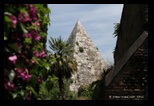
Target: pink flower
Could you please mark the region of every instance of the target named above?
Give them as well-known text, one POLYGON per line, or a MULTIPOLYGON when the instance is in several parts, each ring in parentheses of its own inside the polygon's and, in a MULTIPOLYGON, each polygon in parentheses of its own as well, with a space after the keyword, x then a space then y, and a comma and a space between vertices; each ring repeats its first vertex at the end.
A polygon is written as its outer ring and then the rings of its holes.
POLYGON ((32 39, 32 33, 28 33, 28 37, 32 39))
POLYGON ((33 60, 31 60, 32 64, 33 64, 37 63, 33 60))
POLYGON ((17 22, 17 18, 15 16, 11 15, 12 16, 8 16, 12 21, 12 26, 11 27, 15 29, 16 27, 17 22))
POLYGON ((40 22, 37 21, 36 24, 38 26, 40 26, 40 22))
POLYGON ((17 57, 18 56, 14 55, 7 58, 13 63, 11 64, 16 64, 17 57))
MULTIPOLYGON (((33 30, 29 33, 28 34, 29 39, 30 38, 34 41, 40 40, 41 38, 42 37, 37 34, 39 33, 33 30)), ((23 37, 25 37, 28 35, 25 34, 23 34, 23 37)))
POLYGON ((39 75, 37 78, 37 82, 40 83, 42 82, 42 79, 39 75))
POLYGON ((27 34, 25 33, 24 32, 22 36, 25 38, 27 37, 27 34))
POLYGON ((22 75, 24 75, 23 72, 24 71, 20 68, 15 68, 16 72, 16 74, 17 78, 21 78, 22 75))
POLYGON ((14 16, 12 15, 8 17, 12 20, 13 24, 16 24, 17 22, 17 18, 14 16))
POLYGON ((33 55, 37 57, 42 57, 43 58, 47 56, 44 50, 43 49, 41 53, 39 53, 36 51, 33 52, 33 55))
POLYGON ((14 90, 15 89, 14 84, 9 81, 4 83, 4 88, 7 90, 14 90))
POLYGON ((30 80, 31 76, 32 75, 30 75, 22 70, 23 69, 17 68, 15 68, 16 72, 17 78, 21 78, 23 80, 27 82, 30 80))
POLYGON ((33 51, 33 55, 37 57, 39 56, 39 53, 37 51, 33 51))
POLYGON ((32 29, 31 35, 34 41, 35 40, 40 40, 41 36, 38 35, 38 32, 36 32, 33 30, 32 29))
POLYGON ((47 56, 44 51, 44 49, 40 54, 39 56, 43 58, 47 56))
POLYGON ((35 21, 38 19, 37 15, 37 11, 35 6, 30 5, 30 9, 29 12, 30 16, 34 22, 35 21))
POLYGON ((36 36, 35 35, 34 40, 40 40, 41 36, 36 36))
POLYGON ((13 83, 10 82, 9 79, 6 78, 6 75, 4 78, 4 88, 7 90, 15 90, 16 89, 13 83))
POLYGON ((16 39, 19 41, 21 41, 19 37, 16 39))
POLYGON ((26 56, 21 53, 21 57, 24 59, 26 59, 26 56))
POLYGON ((23 12, 18 15, 18 20, 22 22, 26 22, 31 21, 31 20, 28 13, 27 12, 23 12))
POLYGON ((32 75, 26 74, 25 73, 22 77, 23 80, 27 82, 30 80, 31 76, 32 75))
POLYGON ((22 47, 22 45, 21 44, 17 42, 16 44, 20 50, 22 47))

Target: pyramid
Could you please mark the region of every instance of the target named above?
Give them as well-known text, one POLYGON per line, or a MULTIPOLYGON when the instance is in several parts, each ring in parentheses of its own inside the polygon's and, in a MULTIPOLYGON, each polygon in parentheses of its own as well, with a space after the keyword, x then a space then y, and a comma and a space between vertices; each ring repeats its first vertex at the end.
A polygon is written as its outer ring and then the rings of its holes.
POLYGON ((71 78, 73 82, 71 83, 70 88, 72 91, 76 91, 77 92, 79 87, 82 85, 85 85, 90 84, 94 81, 96 81, 103 71, 103 69, 106 69, 107 67, 107 63, 106 65, 105 61, 101 55, 101 54, 98 49, 94 44, 91 39, 87 33, 84 29, 80 21, 78 20, 75 25, 75 26, 68 39, 68 42, 72 44, 73 46, 74 51, 75 51, 73 55, 72 56, 76 59, 77 65, 78 63, 77 68, 78 70, 76 74, 73 74, 71 78))

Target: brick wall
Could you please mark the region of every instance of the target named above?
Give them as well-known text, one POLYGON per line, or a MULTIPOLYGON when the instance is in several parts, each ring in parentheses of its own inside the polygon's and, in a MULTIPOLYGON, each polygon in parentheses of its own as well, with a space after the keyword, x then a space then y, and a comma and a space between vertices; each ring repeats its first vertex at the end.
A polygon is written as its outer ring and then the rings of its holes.
POLYGON ((144 30, 145 23, 147 23, 148 19, 147 20, 148 14, 149 13, 144 11, 149 11, 145 8, 147 8, 147 5, 143 4, 124 4, 122 15, 120 23, 121 23, 120 26, 120 32, 118 36, 116 45, 114 55, 115 65, 116 63, 124 54, 128 49, 141 34, 144 30))
POLYGON ((127 63, 121 70, 117 75, 112 81, 109 86, 106 87, 105 96, 106 94, 105 99, 110 100, 147 100, 148 98, 148 38, 147 38, 130 59, 127 63))

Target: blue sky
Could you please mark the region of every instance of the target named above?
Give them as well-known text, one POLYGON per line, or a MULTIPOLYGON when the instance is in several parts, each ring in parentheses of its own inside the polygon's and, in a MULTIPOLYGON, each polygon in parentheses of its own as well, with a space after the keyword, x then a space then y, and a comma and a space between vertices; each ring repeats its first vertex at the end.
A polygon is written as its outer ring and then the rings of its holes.
MULTIPOLYGON (((60 36, 65 40, 67 40, 73 29, 78 19, 79 19, 84 28, 92 40, 96 47, 98 47, 99 50, 102 55, 102 56, 106 61, 107 62, 113 63, 113 53, 112 53, 115 47, 117 38, 115 38, 113 37, 114 27, 114 23, 119 23, 120 21, 122 11, 123 7, 123 4, 50 4, 48 5, 51 11, 50 18, 51 19, 50 26, 48 26, 48 32, 47 39, 49 39, 51 35, 51 37, 56 38, 59 36, 60 36)), ((49 45, 47 40, 47 49, 49 49, 48 45, 49 45)))

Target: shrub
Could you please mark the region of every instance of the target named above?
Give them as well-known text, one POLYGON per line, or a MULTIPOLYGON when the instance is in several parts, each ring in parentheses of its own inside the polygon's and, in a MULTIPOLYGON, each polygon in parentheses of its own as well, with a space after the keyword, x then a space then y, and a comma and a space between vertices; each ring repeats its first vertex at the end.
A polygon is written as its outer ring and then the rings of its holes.
POLYGON ((115 36, 114 37, 118 36, 120 32, 120 23, 115 23, 114 30, 113 36, 114 34, 115 36))
POLYGON ((90 88, 90 85, 81 85, 78 90, 78 99, 82 99, 80 98, 90 100, 92 99, 93 89, 90 88))
MULTIPOLYGON (((52 80, 51 82, 53 83, 53 87, 49 90, 46 88, 48 87, 44 85, 49 82, 44 82, 41 86, 40 94, 40 98, 44 100, 62 100, 62 98, 61 98, 58 84, 58 80, 52 80)), ((68 84, 66 79, 64 79, 64 84, 66 96, 66 100, 76 100, 77 98, 77 96, 74 92, 70 91, 69 86, 69 84, 68 84)))
POLYGON ((78 99, 81 100, 104 100, 105 98, 105 78, 108 73, 112 70, 113 66, 112 65, 110 66, 105 70, 104 69, 104 73, 101 74, 101 78, 100 79, 95 81, 88 85, 83 85, 79 87, 78 92, 78 99))
POLYGON ((79 50, 81 53, 85 51, 84 50, 83 47, 79 47, 79 50))
POLYGON ((79 45, 78 41, 77 43, 76 41, 76 45, 79 45))
POLYGON ((39 88, 40 84, 47 78, 44 76, 48 76, 48 73, 50 65, 47 61, 47 55, 45 51, 45 47, 47 32, 47 27, 49 23, 49 17, 48 17, 50 10, 47 6, 47 4, 5 4, 4 7, 4 44, 5 42, 4 49, 4 86, 5 91, 4 94, 4 99, 17 99, 26 100, 37 99, 37 97, 39 92, 39 88))

